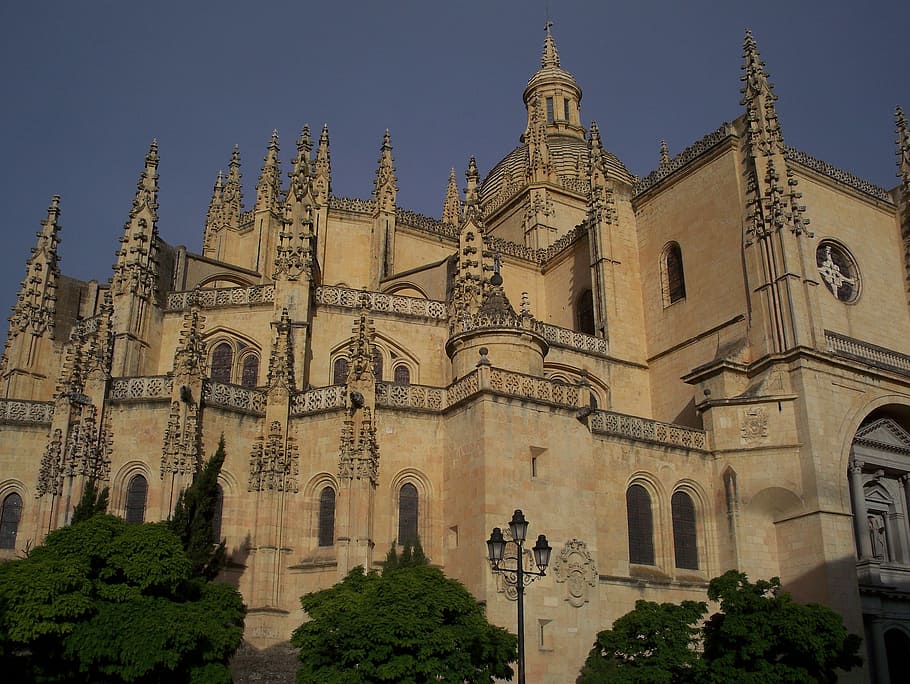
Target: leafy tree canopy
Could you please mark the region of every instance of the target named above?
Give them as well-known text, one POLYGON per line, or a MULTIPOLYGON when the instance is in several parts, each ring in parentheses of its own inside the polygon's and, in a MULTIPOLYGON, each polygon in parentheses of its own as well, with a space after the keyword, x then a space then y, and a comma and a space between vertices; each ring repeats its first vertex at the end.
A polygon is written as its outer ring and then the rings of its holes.
POLYGON ((132 525, 109 515, 96 515, 87 520, 52 532, 27 558, 0 565, 0 663, 7 681, 78 682, 230 682, 227 660, 240 644, 245 610, 239 593, 231 586, 206 582, 192 575, 192 565, 178 539, 163 523, 132 525))
POLYGON ((297 683, 344 684, 362 684, 379 682, 410 683, 438 682, 454 684, 492 682, 494 678, 511 679, 513 670, 508 664, 516 660, 517 638, 503 629, 489 624, 482 608, 462 584, 446 577, 439 569, 414 561, 416 551, 412 550, 409 561, 385 569, 382 574, 355 568, 339 583, 329 589, 305 595, 300 601, 311 619, 295 630, 290 643, 299 648, 301 665, 297 675, 297 683))
POLYGON ((99 493, 97 489, 97 482, 93 479, 89 479, 86 483, 80 501, 74 509, 71 524, 84 521, 97 514, 102 514, 106 512, 109 498, 109 487, 104 487, 99 493))
POLYGON ((224 540, 213 539, 213 529, 212 522, 217 512, 218 500, 218 477, 225 459, 225 448, 224 437, 222 433, 216 452, 195 477, 192 485, 182 492, 177 502, 173 516, 168 522, 168 526, 180 539, 186 552, 192 563, 194 574, 209 579, 214 579, 224 564, 226 555, 224 540))
POLYGON ((783 591, 778 578, 751 583, 745 574, 731 571, 709 582, 708 597, 720 603, 720 610, 701 625, 708 608, 704 603, 685 601, 679 605, 638 601, 634 610, 617 620, 611 629, 599 633, 578 680, 579 684, 595 684, 599 682, 757 684, 780 682, 813 684, 837 682, 837 669, 846 671, 862 663, 857 653, 861 641, 859 637, 848 633, 839 615, 829 608, 816 604, 799 604, 783 591))

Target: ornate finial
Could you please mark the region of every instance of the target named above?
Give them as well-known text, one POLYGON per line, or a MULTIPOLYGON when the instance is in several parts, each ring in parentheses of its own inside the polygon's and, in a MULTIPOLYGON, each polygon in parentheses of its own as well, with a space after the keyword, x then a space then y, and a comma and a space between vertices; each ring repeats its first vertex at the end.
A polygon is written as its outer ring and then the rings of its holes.
POLYGON ((660 159, 659 166, 664 167, 670 164, 670 157, 668 148, 666 140, 662 139, 660 142, 660 159))
POLYGON ((589 131, 588 142, 588 174, 589 186, 587 214, 588 224, 592 227, 601 223, 612 223, 615 215, 615 207, 613 185, 609 178, 604 162, 604 153, 597 121, 592 121, 589 131))
POLYGON ((292 327, 288 309, 283 307, 279 320, 273 323, 275 331, 269 363, 268 377, 267 381, 270 393, 278 390, 290 393, 295 392, 295 385, 291 331, 292 327))
POLYGON ((904 192, 908 195, 907 200, 910 201, 910 128, 906 117, 902 108, 898 105, 895 114, 897 136, 898 176, 902 178, 904 192))
POLYGON ((369 294, 364 290, 361 295, 360 308, 357 320, 352 330, 352 335, 349 345, 349 353, 350 363, 347 381, 363 380, 372 381, 376 380, 374 372, 374 355, 373 340, 375 333, 372 320, 368 317, 369 307, 369 294))
POLYGON ((450 170, 449 179, 444 201, 442 216, 442 221, 452 225, 459 226, 461 219, 461 208, 456 179, 455 170, 453 166, 450 170))
POLYGON ((560 67, 560 59, 551 30, 553 23, 548 20, 545 27, 546 35, 541 62, 541 67, 544 68, 550 66, 560 67))
POLYGON ((392 149, 389 130, 386 129, 383 140, 374 187, 373 195, 376 201, 376 211, 383 212, 394 212, 398 189, 395 169, 393 164, 392 149))
POLYGON ((201 377, 205 370, 206 364, 206 345, 202 337, 202 332, 205 325, 205 316, 194 306, 184 313, 184 318, 180 333, 179 343, 174 358, 173 372, 175 377, 184 376, 196 376, 201 377))
POLYGON ((331 191, 331 168, 329 146, 329 133, 327 124, 324 123, 319 139, 314 166, 314 192, 317 201, 320 206, 326 205, 331 191))
POLYGON ((311 160, 310 154, 312 149, 309 126, 305 125, 300 134, 296 143, 297 154, 293 160, 293 169, 288 173, 291 183, 288 192, 288 201, 293 200, 302 201, 304 195, 309 189, 311 174, 310 164, 311 160))
POLYGON ((242 212, 242 194, 239 147, 234 145, 229 165, 229 169, 223 191, 223 223, 226 228, 234 230, 239 229, 240 216, 242 212))
POLYGON ((268 210, 277 213, 279 209, 281 193, 281 185, 279 151, 279 140, 278 131, 273 129, 264 162, 256 188, 256 211, 268 210))
POLYGON ((552 175, 552 166, 550 156, 550 150, 547 135, 547 119, 539 95, 535 94, 530 102, 528 131, 525 135, 525 141, 528 145, 529 164, 528 169, 528 181, 534 181, 545 179, 552 175))

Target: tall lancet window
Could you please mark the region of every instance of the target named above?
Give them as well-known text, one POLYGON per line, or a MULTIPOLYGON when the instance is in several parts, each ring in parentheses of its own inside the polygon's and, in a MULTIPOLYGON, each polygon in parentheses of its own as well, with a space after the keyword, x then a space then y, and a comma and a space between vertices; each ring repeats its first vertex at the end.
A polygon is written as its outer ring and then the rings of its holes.
POLYGON ((634 564, 655 565, 655 559, 653 537, 653 516, 651 506, 651 497, 643 486, 635 484, 629 487, 627 491, 627 506, 629 549, 629 562, 634 564))
POLYGON ((147 479, 142 475, 135 475, 129 482, 127 489, 125 512, 125 519, 127 523, 140 523, 144 522, 148 487, 147 479))
POLYGON ((412 544, 416 543, 418 535, 418 510, 419 504, 417 487, 410 483, 405 483, 401 488, 399 492, 399 519, 397 543, 401 545, 412 544))
POLYGON ((686 289, 682 255, 680 245, 675 242, 671 242, 664 248, 661 261, 662 292, 665 307, 686 298, 686 289))
POLYGON ((210 376, 213 381, 224 383, 230 383, 231 379, 233 360, 233 348, 227 343, 221 343, 215 347, 211 359, 211 369, 210 376))

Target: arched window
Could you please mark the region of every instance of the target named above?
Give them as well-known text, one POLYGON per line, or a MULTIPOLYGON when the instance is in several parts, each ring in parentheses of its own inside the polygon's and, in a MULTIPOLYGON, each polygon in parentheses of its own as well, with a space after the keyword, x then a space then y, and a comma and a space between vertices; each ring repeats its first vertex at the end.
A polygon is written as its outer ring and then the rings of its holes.
POLYGON ((224 491, 222 486, 218 483, 217 487, 216 500, 211 523, 212 529, 212 543, 217 544, 221 543, 224 497, 224 491))
POLYGON ((665 305, 669 305, 686 298, 686 290, 682 256, 680 246, 674 242, 668 245, 664 250, 662 262, 662 286, 665 305))
POLYGON ((335 502, 336 496, 334 488, 327 486, 322 489, 320 496, 318 526, 318 546, 325 547, 334 545, 335 502))
POLYGON ((211 369, 210 376, 212 380, 222 383, 230 383, 233 361, 233 350, 230 344, 223 342, 215 347, 211 359, 211 369))
POLYGON ((249 354, 243 358, 242 367, 241 385, 245 387, 252 388, 256 387, 258 383, 259 361, 259 357, 254 354, 249 354))
POLYGON ((412 483, 405 483, 401 488, 399 492, 399 519, 397 543, 401 545, 412 544, 416 543, 418 535, 418 505, 419 505, 417 488, 412 483))
POLYGON ((395 367, 394 374, 394 383, 398 385, 410 385, 410 372, 408 367, 404 365, 399 365, 395 367))
POLYGON ((383 365, 383 360, 381 352, 378 348, 374 348, 373 361, 373 368, 374 374, 376 381, 382 381, 383 365))
POLYGON ((595 334, 595 324, 593 295, 592 290, 588 289, 581 293, 577 300, 576 307, 577 331, 591 335, 595 334))
POLYGON ((650 496, 645 488, 637 484, 629 487, 626 497, 627 501, 628 530, 629 540, 629 562, 635 564, 654 565, 655 561, 653 538, 653 520, 650 496))
POLYGON ((21 518, 22 502, 21 496, 17 493, 13 492, 8 495, 4 498, 0 512, 0 549, 15 549, 19 523, 21 518))
POLYGON ((349 363, 347 359, 343 357, 340 357, 335 360, 333 367, 333 384, 338 385, 342 385, 346 383, 349 370, 349 363))
POLYGON ((125 519, 127 523, 140 523, 144 522, 148 485, 146 478, 142 475, 136 475, 128 482, 125 511, 125 519))
POLYGON ((691 497, 683 491, 678 491, 671 497, 671 505, 675 558, 675 564, 677 568, 698 570, 699 566, 698 559, 695 506, 691 497))

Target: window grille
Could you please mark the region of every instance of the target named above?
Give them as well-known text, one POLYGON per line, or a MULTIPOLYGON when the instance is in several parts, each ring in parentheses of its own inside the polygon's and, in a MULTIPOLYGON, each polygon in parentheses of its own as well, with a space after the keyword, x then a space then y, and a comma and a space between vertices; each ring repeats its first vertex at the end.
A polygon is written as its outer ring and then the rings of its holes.
POLYGON ((394 383, 400 385, 410 385, 410 372, 407 366, 401 365, 395 366, 394 377, 394 383))
POLYGON ((333 366, 333 384, 338 385, 342 385, 346 384, 349 371, 349 363, 347 359, 341 356, 340 358, 336 359, 333 366))
POLYGON ((140 523, 144 522, 148 485, 146 478, 141 475, 136 475, 130 481, 127 490, 127 494, 125 512, 125 518, 127 523, 140 523))
POLYGON ((254 354, 248 354, 243 360, 241 383, 243 387, 254 388, 258 385, 259 362, 259 357, 254 354))
POLYGON ((22 504, 21 496, 17 493, 13 492, 4 498, 2 506, 0 510, 0 549, 15 549, 18 526, 21 518, 22 504))
POLYGON ((233 348, 227 343, 220 343, 214 350, 212 355, 211 370, 210 376, 213 381, 224 383, 230 383, 233 360, 233 348))
POLYGON ((401 488, 399 494, 399 515, 398 536, 397 541, 399 545, 416 544, 418 535, 418 492, 415 486, 410 483, 406 483, 401 488))

